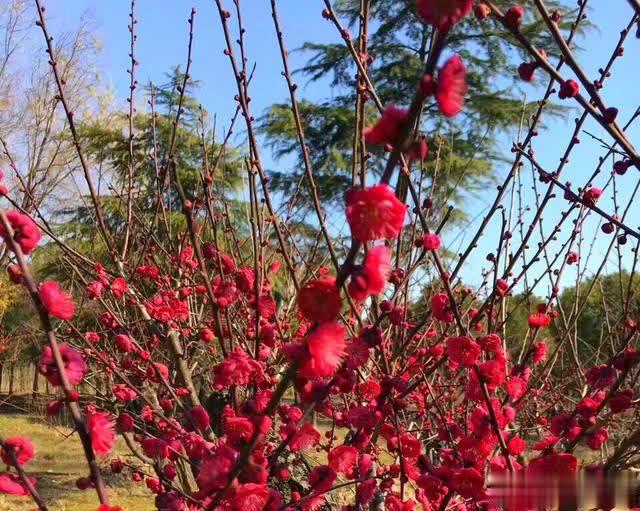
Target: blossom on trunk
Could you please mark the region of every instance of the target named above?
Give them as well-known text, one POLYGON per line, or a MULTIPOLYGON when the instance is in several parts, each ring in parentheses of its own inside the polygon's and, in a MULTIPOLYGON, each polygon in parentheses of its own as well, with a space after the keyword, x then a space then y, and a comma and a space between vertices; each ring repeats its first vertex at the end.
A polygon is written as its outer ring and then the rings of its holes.
MULTIPOLYGON (((87 364, 80 353, 67 345, 65 342, 58 346, 63 363, 66 375, 68 380, 71 385, 78 385, 82 380, 87 370, 87 364)), ((62 386, 62 379, 54 360, 53 353, 50 346, 46 346, 44 349, 38 365, 39 372, 46 377, 51 385, 58 386, 62 386)))
MULTIPOLYGON (((16 211, 9 211, 5 214, 13 232, 13 240, 18 244, 25 255, 29 255, 37 246, 41 238, 40 230, 30 216, 16 211)), ((0 237, 6 241, 8 238, 8 234, 4 227, 4 225, 0 224, 0 237)), ((11 247, 8 243, 8 247, 11 251, 11 247)))
POLYGON ((349 190, 346 195, 346 215, 353 236, 361 243, 384 239, 394 239, 398 236, 403 225, 406 213, 406 205, 397 198, 393 190, 387 184, 380 184, 369 188, 349 190))
POLYGON ((87 410, 87 426, 91 439, 91 444, 94 451, 99 455, 105 455, 109 453, 113 447, 116 439, 116 435, 114 429, 114 424, 107 412, 99 411, 87 410))
POLYGON ((374 126, 365 128, 364 133, 366 142, 372 144, 391 144, 395 143, 397 139, 402 126, 406 121, 408 117, 408 111, 397 107, 392 103, 385 107, 381 117, 374 126))
POLYGON ((352 274, 348 289, 350 296, 355 300, 360 302, 365 300, 369 296, 376 296, 382 292, 389 278, 390 270, 391 252, 389 248, 383 245, 379 245, 369 249, 366 255, 362 267, 352 274))
POLYGON ((309 356, 303 360, 299 370, 299 374, 308 379, 328 377, 333 375, 342 361, 346 354, 346 345, 345 338, 346 328, 338 322, 328 322, 319 325, 309 336, 306 343, 309 356))
POLYGON ((439 72, 438 81, 436 92, 436 97, 439 109, 447 117, 453 117, 462 111, 464 104, 464 96, 467 91, 466 68, 461 58, 457 55, 452 57, 447 61, 439 72))
POLYGON ((75 303, 68 293, 61 289, 60 284, 54 281, 46 281, 41 284, 39 288, 39 297, 44 307, 48 314, 62 320, 68 321, 72 319, 75 313, 75 303))
POLYGON ((324 277, 324 278, 313 280, 309 282, 299 291, 297 299, 298 307, 301 313, 307 320, 319 323, 333 320, 337 318, 342 307, 342 303, 339 290, 333 277, 324 277))
POLYGON ((9 451, 12 451, 15 456, 16 460, 19 465, 23 465, 31 460, 34 455, 34 449, 33 445, 27 437, 21 436, 15 436, 5 439, 4 445, 0 451, 0 457, 6 466, 14 466, 13 458, 9 451))
POLYGON ((416 5, 419 18, 426 24, 431 25, 441 30, 449 30, 472 11, 473 0, 417 0, 416 5))

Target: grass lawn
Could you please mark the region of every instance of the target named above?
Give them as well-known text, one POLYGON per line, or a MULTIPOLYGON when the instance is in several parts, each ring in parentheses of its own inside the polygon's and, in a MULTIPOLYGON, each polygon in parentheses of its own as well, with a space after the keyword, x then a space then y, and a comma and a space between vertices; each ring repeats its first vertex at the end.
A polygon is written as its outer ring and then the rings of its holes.
MULTIPOLYGON (((33 417, 22 415, 0 415, 0 435, 5 438, 16 435, 28 436, 36 448, 35 458, 24 467, 28 474, 39 479, 36 487, 51 511, 95 511, 99 505, 95 492, 91 490, 81 491, 76 488, 75 481, 80 477, 87 476, 88 470, 79 439, 70 429, 47 424, 33 417)), ((143 483, 134 483, 126 476, 112 476, 108 467, 111 456, 102 461, 103 471, 108 487, 111 505, 118 505, 127 511, 154 511, 153 497, 143 483)), ((33 501, 28 497, 11 497, 0 493, 0 511, 24 511, 36 509, 33 501)), ((127 447, 123 444, 117 444, 116 452, 124 459, 127 455, 127 447)))
MULTIPOLYGON (((27 436, 34 444, 36 453, 34 459, 24 467, 29 475, 36 477, 38 482, 36 487, 51 511, 95 511, 99 505, 95 492, 91 490, 82 491, 76 488, 75 483, 78 478, 87 476, 88 470, 78 437, 68 428, 46 423, 35 416, 14 414, 0 415, 0 435, 5 438, 17 435, 27 436)), ((112 476, 108 464, 113 456, 107 456, 101 463, 110 498, 110 505, 119 505, 126 511, 155 511, 153 495, 148 491, 143 483, 133 483, 127 475, 112 476)), ((32 500, 28 497, 13 497, 0 494, 0 511, 28 511, 36 509, 32 500)), ((336 507, 353 501, 354 489, 351 485, 331 493, 328 499, 336 507)), ((309 449, 304 454, 307 461, 311 466, 327 463, 327 453, 309 449)), ((132 464, 137 464, 120 438, 114 453, 124 459, 130 458, 132 464)), ((333 432, 337 438, 334 443, 334 447, 342 443, 347 430, 338 428, 333 432)), ((321 423, 316 426, 322 436, 322 443, 326 442, 325 433, 329 429, 321 423)), ((384 463, 393 463, 393 457, 382 451, 381 458, 384 463)), ((6 467, 1 467, 0 472, 4 471, 6 467)))

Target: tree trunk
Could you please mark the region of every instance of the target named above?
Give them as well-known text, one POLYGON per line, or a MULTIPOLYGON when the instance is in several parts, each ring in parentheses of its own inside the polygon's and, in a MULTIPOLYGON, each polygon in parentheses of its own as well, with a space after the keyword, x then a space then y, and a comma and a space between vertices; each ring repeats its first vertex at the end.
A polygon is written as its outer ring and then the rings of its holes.
POLYGON ((9 384, 9 395, 13 394, 14 390, 14 371, 15 367, 13 363, 10 365, 9 384))
POLYGON ((32 388, 32 395, 34 400, 39 392, 39 385, 38 372, 37 368, 34 368, 34 374, 32 388))

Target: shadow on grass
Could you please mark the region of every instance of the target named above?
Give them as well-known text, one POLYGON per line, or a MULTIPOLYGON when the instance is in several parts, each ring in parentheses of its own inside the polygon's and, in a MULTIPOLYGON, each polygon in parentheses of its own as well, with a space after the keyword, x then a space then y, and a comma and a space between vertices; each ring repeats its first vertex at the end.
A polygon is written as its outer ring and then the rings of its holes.
MULTIPOLYGON (((88 476, 88 470, 80 442, 71 429, 63 425, 47 422, 37 417, 17 414, 1 414, 0 419, 0 433, 4 438, 16 435, 27 436, 35 446, 36 454, 33 461, 24 466, 29 475, 38 478, 37 489, 51 511, 95 511, 99 505, 95 492, 91 490, 80 491, 75 485, 77 478, 88 476)), ((135 484, 125 475, 112 476, 108 467, 111 456, 100 461, 101 467, 109 492, 111 505, 118 505, 127 511, 150 511, 154 510, 153 497, 143 484, 135 484)), ((19 498, 0 495, 0 511, 25 511, 34 509, 34 503, 28 498, 19 498)), ((113 454, 128 457, 126 445, 118 443, 113 454)))

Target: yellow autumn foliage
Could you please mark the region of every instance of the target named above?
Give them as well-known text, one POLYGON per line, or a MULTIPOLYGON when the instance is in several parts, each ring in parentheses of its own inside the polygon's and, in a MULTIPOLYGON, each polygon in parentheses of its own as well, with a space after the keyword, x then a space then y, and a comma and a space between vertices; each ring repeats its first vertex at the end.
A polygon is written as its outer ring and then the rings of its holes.
POLYGON ((17 301, 18 297, 18 293, 15 285, 14 285, 5 279, 0 279, 0 318, 2 318, 9 307, 17 301))

